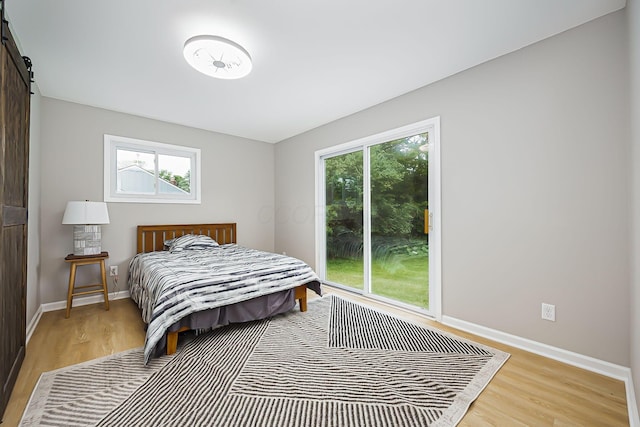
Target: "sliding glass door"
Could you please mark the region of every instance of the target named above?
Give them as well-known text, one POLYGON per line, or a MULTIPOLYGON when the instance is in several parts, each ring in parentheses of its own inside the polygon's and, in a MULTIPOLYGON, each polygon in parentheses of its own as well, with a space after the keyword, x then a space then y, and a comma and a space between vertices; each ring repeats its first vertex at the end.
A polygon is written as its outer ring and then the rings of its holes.
POLYGON ((439 186, 434 171, 440 163, 433 164, 438 133, 438 120, 432 120, 318 153, 318 201, 323 213, 318 223, 319 259, 320 274, 326 283, 433 314, 439 313, 439 301, 434 305, 433 296, 439 294, 439 240, 433 230, 433 223, 439 221, 439 186))

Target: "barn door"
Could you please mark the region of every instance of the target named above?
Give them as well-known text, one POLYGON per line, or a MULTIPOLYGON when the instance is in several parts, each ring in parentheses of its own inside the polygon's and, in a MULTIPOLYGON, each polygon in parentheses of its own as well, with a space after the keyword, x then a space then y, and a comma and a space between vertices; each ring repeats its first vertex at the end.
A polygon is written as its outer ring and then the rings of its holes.
POLYGON ((30 84, 31 74, 17 48, 4 17, 2 21, 2 43, 0 55, 0 304, 0 375, 0 416, 4 412, 25 354, 26 336, 27 228, 28 174, 28 139, 30 100, 30 84))

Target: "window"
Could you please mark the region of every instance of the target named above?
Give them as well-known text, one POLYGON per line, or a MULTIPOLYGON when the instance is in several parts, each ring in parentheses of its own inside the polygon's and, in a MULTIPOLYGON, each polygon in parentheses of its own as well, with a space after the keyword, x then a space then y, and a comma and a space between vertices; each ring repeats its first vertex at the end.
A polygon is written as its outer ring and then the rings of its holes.
POLYGON ((200 150, 192 148, 104 134, 104 200, 110 202, 163 203, 200 203, 200 150))

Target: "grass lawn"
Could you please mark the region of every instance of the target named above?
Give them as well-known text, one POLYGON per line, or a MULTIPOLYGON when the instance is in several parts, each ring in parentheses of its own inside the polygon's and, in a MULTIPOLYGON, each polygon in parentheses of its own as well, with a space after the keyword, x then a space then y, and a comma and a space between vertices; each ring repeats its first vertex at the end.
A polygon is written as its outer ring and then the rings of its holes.
MULTIPOLYGON (((429 265, 428 258, 421 256, 397 255, 383 260, 373 260, 372 271, 372 293, 423 308, 428 308, 429 288, 428 277, 429 265)), ((354 259, 328 259, 327 264, 327 279, 332 282, 338 283, 362 290, 364 281, 363 276, 363 261, 354 259)))

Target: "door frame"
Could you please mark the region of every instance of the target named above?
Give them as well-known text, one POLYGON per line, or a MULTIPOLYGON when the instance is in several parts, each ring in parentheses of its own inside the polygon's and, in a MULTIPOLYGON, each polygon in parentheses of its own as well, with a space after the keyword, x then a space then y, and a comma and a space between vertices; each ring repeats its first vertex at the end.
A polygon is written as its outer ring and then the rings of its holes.
POLYGON ((325 180, 324 159, 359 150, 363 150, 365 176, 363 180, 364 207, 363 212, 364 242, 364 255, 365 281, 370 284, 369 257, 370 221, 369 208, 367 201, 370 196, 368 169, 368 147, 405 137, 427 132, 429 136, 429 205, 430 221, 429 244, 429 310, 424 310, 395 301, 367 293, 367 297, 377 299, 419 312, 440 321, 442 317, 441 298, 442 293, 441 274, 442 263, 441 250, 441 171, 440 148, 440 116, 431 118, 345 143, 319 150, 315 152, 315 192, 317 212, 315 224, 316 258, 316 269, 322 281, 326 281, 326 265, 325 180))

